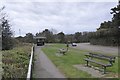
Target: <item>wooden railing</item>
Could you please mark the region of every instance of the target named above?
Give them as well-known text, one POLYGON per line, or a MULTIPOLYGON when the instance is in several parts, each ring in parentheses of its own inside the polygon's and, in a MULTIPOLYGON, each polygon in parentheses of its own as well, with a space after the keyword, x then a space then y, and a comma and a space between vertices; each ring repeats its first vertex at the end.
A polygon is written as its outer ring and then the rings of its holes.
POLYGON ((32 77, 32 71, 33 63, 34 51, 34 44, 31 49, 31 54, 29 64, 27 76, 27 80, 30 80, 32 77))

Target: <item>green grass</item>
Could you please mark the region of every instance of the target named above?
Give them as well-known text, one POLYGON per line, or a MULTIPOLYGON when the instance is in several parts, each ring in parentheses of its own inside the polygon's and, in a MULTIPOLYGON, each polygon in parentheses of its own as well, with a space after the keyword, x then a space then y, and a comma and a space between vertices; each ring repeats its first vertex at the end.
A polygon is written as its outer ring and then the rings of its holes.
POLYGON ((3 61, 2 65, 3 69, 3 73, 2 77, 7 78, 26 78, 28 69, 29 61, 29 59, 30 55, 29 57, 31 50, 31 45, 25 45, 23 46, 17 47, 11 50, 2 51, 2 63, 3 61))
POLYGON ((73 78, 87 77, 86 76, 90 77, 92 76, 86 73, 87 72, 80 71, 73 67, 73 65, 80 64, 84 64, 85 63, 83 59, 83 58, 80 57, 84 57, 84 53, 82 50, 81 52, 77 50, 71 49, 70 48, 68 53, 67 51, 67 54, 63 56, 56 56, 56 52, 60 49, 58 48, 62 48, 66 47, 62 44, 54 44, 56 45, 51 45, 47 46, 44 48, 42 48, 42 49, 49 57, 53 62, 61 71, 62 72, 64 73, 66 77, 73 78))
MULTIPOLYGON (((92 78, 92 76, 86 72, 85 72, 81 70, 79 70, 72 66, 78 64, 83 64, 83 65, 87 63, 84 61, 85 56, 83 55, 89 51, 82 50, 71 48, 69 48, 69 50, 66 55, 60 56, 58 56, 56 55, 59 49, 61 48, 65 48, 66 46, 63 44, 50 44, 52 45, 47 45, 44 47, 42 49, 52 61, 60 70, 61 72, 65 74, 66 77, 71 78, 92 78)), ((118 72, 118 63, 116 58, 116 61, 113 67, 111 67, 107 69, 112 75, 112 77, 116 77, 113 75, 116 75, 118 72)), ((105 75, 108 77, 110 76, 111 78, 111 75, 105 75)))

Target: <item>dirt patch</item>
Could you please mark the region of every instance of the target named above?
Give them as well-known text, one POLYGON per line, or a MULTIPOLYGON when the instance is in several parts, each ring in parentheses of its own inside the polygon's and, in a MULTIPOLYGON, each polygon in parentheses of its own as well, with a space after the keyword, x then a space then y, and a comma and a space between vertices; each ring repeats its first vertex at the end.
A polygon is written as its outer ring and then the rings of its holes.
POLYGON ((72 65, 79 70, 81 70, 87 72, 88 74, 92 74, 90 75, 96 78, 100 78, 106 76, 98 70, 96 70, 90 67, 88 67, 85 65, 72 65))

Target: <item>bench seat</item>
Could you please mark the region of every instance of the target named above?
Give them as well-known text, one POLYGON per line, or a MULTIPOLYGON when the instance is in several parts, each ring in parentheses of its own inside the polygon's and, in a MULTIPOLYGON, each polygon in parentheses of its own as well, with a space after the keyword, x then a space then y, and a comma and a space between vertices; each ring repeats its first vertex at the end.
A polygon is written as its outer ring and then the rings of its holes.
POLYGON ((94 60, 85 58, 84 60, 87 61, 95 63, 101 65, 105 67, 109 67, 113 65, 109 64, 105 64, 101 62, 98 62, 94 60))
POLYGON ((105 60, 113 62, 115 62, 115 58, 111 58, 103 56, 93 55, 84 55, 88 58, 91 58, 89 57, 94 58, 92 57, 105 60))

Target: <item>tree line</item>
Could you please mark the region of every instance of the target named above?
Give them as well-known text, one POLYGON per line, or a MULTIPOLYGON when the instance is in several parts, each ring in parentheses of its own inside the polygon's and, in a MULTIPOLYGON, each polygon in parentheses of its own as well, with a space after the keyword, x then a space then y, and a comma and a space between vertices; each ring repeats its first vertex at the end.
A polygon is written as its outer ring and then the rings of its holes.
POLYGON ((112 12, 110 13, 114 16, 113 17, 111 21, 105 21, 102 23, 101 24, 99 28, 98 28, 96 32, 92 33, 90 39, 91 39, 90 42, 91 44, 104 45, 115 46, 119 46, 120 42, 119 44, 120 38, 120 1, 119 1, 117 6, 111 9, 112 12))
POLYGON ((120 45, 119 44, 120 36, 120 0, 118 4, 118 5, 110 10, 113 12, 110 12, 113 17, 111 21, 105 21, 102 23, 101 23, 99 28, 94 32, 77 32, 73 34, 65 34, 64 32, 60 32, 56 34, 54 34, 54 32, 52 30, 46 29, 41 32, 39 32, 34 35, 31 33, 27 33, 24 37, 20 36, 15 38, 14 36, 13 38, 13 33, 11 29, 10 21, 7 18, 5 14, 2 13, 4 13, 3 10, 5 7, 2 7, 0 10, 0 24, 1 32, 0 30, 1 34, 0 41, 2 40, 1 44, 2 46, 2 50, 7 50, 13 48, 15 45, 16 44, 20 42, 30 43, 34 43, 35 41, 34 37, 37 36, 47 37, 46 38, 46 43, 67 43, 67 42, 71 43, 76 42, 74 43, 90 42, 91 44, 98 45, 116 46, 120 45))
POLYGON ((56 34, 52 34, 54 33, 50 30, 48 29, 46 29, 41 32, 37 33, 34 35, 31 33, 27 33, 23 38, 22 36, 16 37, 16 39, 22 42, 26 42, 31 43, 35 42, 35 38, 33 37, 39 37, 37 36, 42 37, 46 37, 45 42, 48 43, 64 43, 71 42, 69 43, 75 42, 76 43, 85 42, 89 42, 88 33, 89 32, 77 32, 74 34, 65 34, 64 32, 60 32, 56 34))

